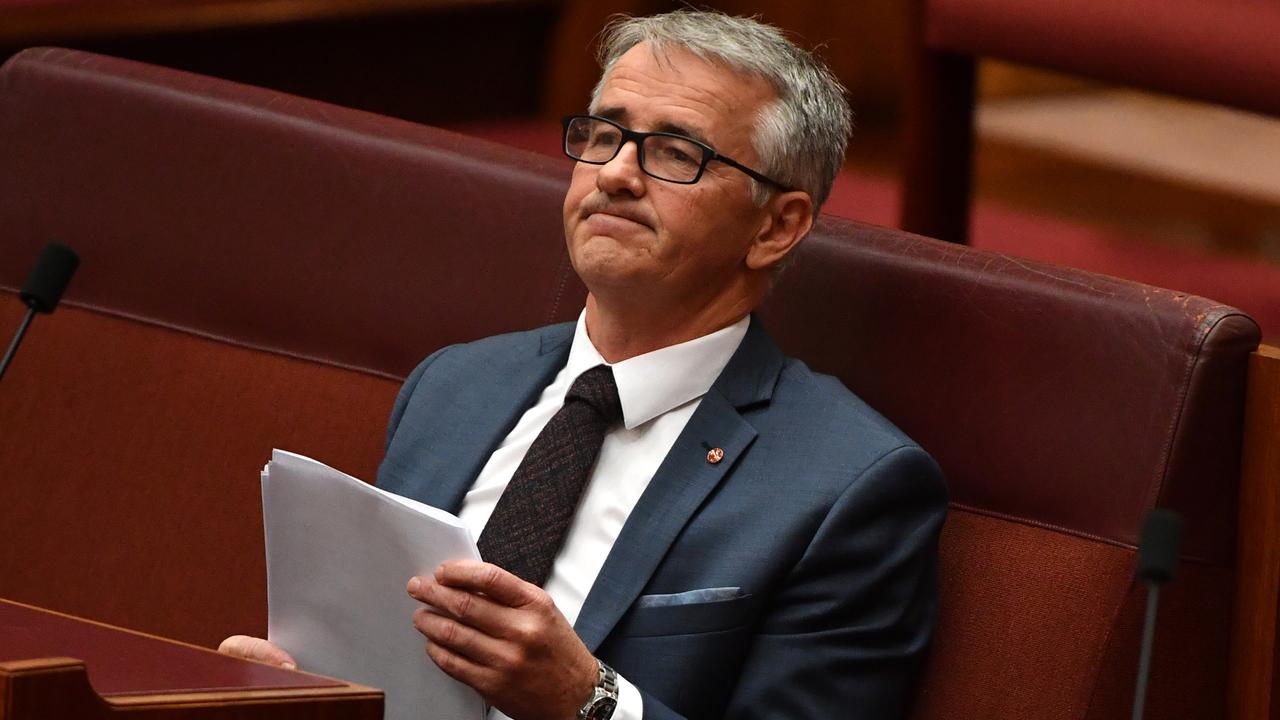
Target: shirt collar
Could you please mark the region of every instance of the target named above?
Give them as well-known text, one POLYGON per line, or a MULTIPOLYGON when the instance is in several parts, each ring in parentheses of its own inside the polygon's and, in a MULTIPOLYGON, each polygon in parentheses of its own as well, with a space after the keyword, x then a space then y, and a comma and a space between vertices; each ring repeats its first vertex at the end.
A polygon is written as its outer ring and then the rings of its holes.
POLYGON ((586 331, 584 310, 578 319, 566 367, 570 377, 575 378, 583 372, 599 364, 611 365, 619 393, 626 429, 633 429, 685 403, 701 397, 708 391, 741 343, 750 323, 749 315, 722 329, 695 339, 649 352, 614 364, 607 363, 592 343, 586 331))

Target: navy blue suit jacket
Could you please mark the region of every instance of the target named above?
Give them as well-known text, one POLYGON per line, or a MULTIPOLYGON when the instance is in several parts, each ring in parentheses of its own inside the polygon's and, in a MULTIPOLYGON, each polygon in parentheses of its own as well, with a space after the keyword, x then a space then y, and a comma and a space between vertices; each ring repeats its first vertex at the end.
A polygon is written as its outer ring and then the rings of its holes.
MULTIPOLYGON (((744 341, 696 410, 629 517, 584 604, 575 628, 587 647, 641 690, 646 718, 895 718, 907 714, 916 673, 931 636, 936 610, 936 546, 947 500, 939 469, 924 451, 832 377, 815 374, 799 361, 785 358, 754 317, 744 341), (724 460, 714 465, 706 459, 711 446, 724 449, 724 460)), ((392 414, 378 486, 454 512, 491 453, 566 361, 574 326, 566 324, 444 348, 423 361, 405 382, 392 414)))

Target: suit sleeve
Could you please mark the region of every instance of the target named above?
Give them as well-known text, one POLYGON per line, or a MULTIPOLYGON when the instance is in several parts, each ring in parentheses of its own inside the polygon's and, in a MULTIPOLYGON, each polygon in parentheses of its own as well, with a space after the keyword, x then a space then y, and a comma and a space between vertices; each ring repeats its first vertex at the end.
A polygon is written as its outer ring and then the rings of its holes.
MULTIPOLYGON (((915 681, 930 642, 936 618, 937 592, 937 542, 945 514, 946 492, 937 464, 917 446, 902 446, 886 454, 856 478, 834 504, 766 611, 724 715, 735 720, 759 718, 881 720, 907 717, 914 695, 915 681)), ((681 717, 643 690, 645 720, 681 717)))

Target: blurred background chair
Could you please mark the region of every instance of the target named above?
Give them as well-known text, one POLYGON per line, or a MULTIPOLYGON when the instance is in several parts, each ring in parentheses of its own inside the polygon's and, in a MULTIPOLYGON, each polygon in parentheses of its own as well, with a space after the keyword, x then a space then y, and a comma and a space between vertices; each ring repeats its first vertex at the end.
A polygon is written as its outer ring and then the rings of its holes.
POLYGON ((1280 6, 1269 0, 1126 2, 1075 0, 1047 3, 1024 0, 915 0, 913 59, 905 126, 906 151, 901 219, 903 229, 954 242, 965 242, 968 237, 976 59, 996 58, 1131 86, 1145 88, 1280 117, 1280 6))

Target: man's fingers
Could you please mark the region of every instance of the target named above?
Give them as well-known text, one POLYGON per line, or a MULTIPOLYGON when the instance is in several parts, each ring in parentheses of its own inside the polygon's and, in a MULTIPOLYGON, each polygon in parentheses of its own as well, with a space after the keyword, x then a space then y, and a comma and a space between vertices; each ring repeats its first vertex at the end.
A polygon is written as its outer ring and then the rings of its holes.
POLYGON ((503 631, 509 621, 507 616, 512 610, 496 603, 487 597, 459 589, 443 586, 430 577, 414 579, 421 581, 416 587, 410 581, 409 594, 428 606, 427 610, 445 617, 451 618, 494 636, 501 637, 505 635, 503 631))
POLYGON ((284 650, 264 639, 241 635, 236 635, 227 638, 219 645, 218 652, 242 658, 264 662, 293 670, 297 668, 296 661, 284 650))
POLYGON ((524 581, 515 575, 493 564, 470 560, 446 562, 435 571, 435 578, 440 584, 473 592, 485 594, 496 602, 509 607, 521 607, 536 601, 540 592, 540 588, 524 581))
POLYGON ((421 608, 413 614, 413 626, 433 644, 441 645, 455 654, 462 656, 481 666, 490 667, 503 667, 511 665, 518 658, 508 657, 504 651, 508 646, 484 633, 450 618, 439 615, 425 608, 421 608))
POLYGON ((468 685, 487 697, 494 687, 496 677, 494 672, 457 653, 442 645, 429 641, 426 646, 426 652, 433 662, 446 674, 455 679, 468 685))

